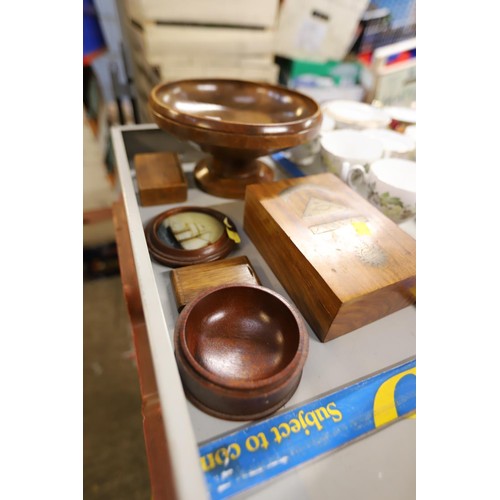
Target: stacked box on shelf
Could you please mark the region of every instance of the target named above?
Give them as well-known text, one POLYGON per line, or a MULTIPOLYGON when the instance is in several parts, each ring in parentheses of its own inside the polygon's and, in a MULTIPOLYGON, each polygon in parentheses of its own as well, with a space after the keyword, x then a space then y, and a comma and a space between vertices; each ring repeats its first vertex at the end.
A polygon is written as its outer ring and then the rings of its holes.
POLYGON ((152 121, 147 103, 150 89, 157 83, 188 78, 235 78, 274 83, 278 82, 279 68, 274 59, 275 29, 279 7, 279 0, 233 0, 229 2, 222 0, 184 0, 180 2, 173 0, 126 0, 126 30, 133 62, 141 121, 152 121))
POLYGON ((254 0, 250 2, 246 0, 160 0, 126 0, 126 7, 130 16, 134 18, 141 18, 148 21, 155 21, 175 23, 240 26, 245 26, 259 28, 271 28, 275 26, 280 0, 254 0))
POLYGON ((360 61, 364 64, 361 74, 361 81, 366 90, 366 101, 386 106, 395 106, 414 107, 416 100, 416 37, 376 48, 373 53, 360 56, 360 61))

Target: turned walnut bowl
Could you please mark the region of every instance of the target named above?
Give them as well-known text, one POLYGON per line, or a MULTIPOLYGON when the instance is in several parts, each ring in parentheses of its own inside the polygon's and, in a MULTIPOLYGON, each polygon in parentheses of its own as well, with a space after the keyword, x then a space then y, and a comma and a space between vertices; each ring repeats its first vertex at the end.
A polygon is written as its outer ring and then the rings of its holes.
POLYGON ((309 340, 304 321, 296 309, 277 293, 260 285, 242 284, 232 284, 214 287, 203 292, 186 305, 179 316, 174 333, 175 355, 186 395, 191 402, 203 411, 217 417, 232 420, 250 420, 264 417, 275 412, 291 398, 299 384, 308 352, 309 340))
POLYGON ((158 84, 152 89, 149 96, 149 106, 154 119, 158 126, 182 140, 188 140, 198 144, 210 156, 197 163, 194 172, 195 180, 201 189, 217 196, 228 198, 244 199, 246 185, 274 180, 273 170, 257 158, 311 141, 319 133, 322 117, 319 105, 311 98, 284 86, 233 79, 190 79, 158 84))

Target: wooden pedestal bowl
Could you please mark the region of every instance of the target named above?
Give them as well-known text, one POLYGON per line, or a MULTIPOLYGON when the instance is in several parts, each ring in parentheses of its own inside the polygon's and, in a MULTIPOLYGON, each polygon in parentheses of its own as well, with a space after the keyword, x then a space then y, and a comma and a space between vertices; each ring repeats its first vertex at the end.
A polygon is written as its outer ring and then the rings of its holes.
POLYGON ((217 79, 192 79, 159 84, 152 89, 149 96, 150 110, 158 126, 179 138, 197 143, 202 150, 212 155, 197 164, 194 173, 197 184, 201 189, 214 195, 226 198, 244 199, 246 185, 273 180, 273 170, 257 158, 311 141, 319 134, 322 117, 320 107, 313 99, 283 86, 239 80, 217 79))
POLYGON ((152 257, 161 264, 174 268, 190 265, 215 261, 226 257, 234 248, 236 244, 235 238, 236 230, 233 222, 223 213, 207 207, 200 207, 185 206, 174 208, 161 213, 149 221, 145 229, 145 236, 149 251, 152 257), (171 226, 169 222, 178 215, 200 217, 198 225, 190 222, 179 241, 175 237, 171 232, 171 226), (188 231, 197 232, 196 236, 208 233, 214 223, 217 233, 211 242, 202 247, 190 248, 187 244, 190 239, 186 239, 188 231), (187 248, 181 247, 185 241, 187 248))
POLYGON ((175 354, 180 374, 188 399, 201 410, 216 417, 232 420, 250 420, 264 417, 275 412, 291 398, 299 384, 308 351, 309 340, 304 321, 296 309, 277 293, 260 285, 240 284, 230 284, 208 289, 189 302, 179 315, 174 334, 175 354))

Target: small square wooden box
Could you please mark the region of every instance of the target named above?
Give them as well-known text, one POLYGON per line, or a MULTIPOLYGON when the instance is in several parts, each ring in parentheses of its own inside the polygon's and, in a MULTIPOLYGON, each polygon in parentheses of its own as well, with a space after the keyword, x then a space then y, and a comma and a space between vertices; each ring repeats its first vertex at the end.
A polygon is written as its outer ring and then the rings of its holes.
POLYGON ((237 257, 182 267, 170 271, 170 275, 175 295, 176 304, 179 311, 198 295, 207 289, 213 287, 228 284, 250 284, 261 285, 260 281, 247 256, 237 257))
POLYGON ((330 172, 316 175, 247 186, 244 213, 244 229, 321 341, 325 342, 357 329, 415 302, 416 266, 416 243, 414 239, 330 172))
POLYGON ((188 188, 186 179, 176 153, 166 152, 160 153, 143 153, 135 155, 134 160, 138 188, 140 201, 143 206, 149 206, 179 202, 186 201, 188 188))

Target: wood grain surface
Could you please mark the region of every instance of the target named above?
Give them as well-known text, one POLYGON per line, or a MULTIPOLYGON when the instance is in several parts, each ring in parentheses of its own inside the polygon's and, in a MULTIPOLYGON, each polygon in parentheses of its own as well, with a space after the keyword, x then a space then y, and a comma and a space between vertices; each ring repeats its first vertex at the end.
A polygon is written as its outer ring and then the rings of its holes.
POLYGON ((244 212, 244 229, 321 341, 325 342, 352 331, 415 302, 414 290, 416 279, 416 241, 332 173, 324 173, 247 187, 244 212))
POLYGON ((233 79, 201 78, 163 82, 153 87, 149 95, 149 106, 153 119, 159 127, 180 139, 197 143, 202 150, 213 157, 213 161, 201 161, 195 168, 195 178, 199 188, 216 196, 244 200, 246 185, 269 182, 273 179, 273 170, 256 159, 272 152, 306 143, 316 137, 319 132, 322 120, 321 109, 316 101, 301 93, 283 86, 233 79))
POLYGON ((170 276, 175 296, 177 307, 179 311, 189 302, 199 294, 208 288, 228 284, 252 284, 261 285, 260 281, 247 256, 240 256, 229 259, 206 263, 193 265, 175 269, 170 272, 170 276))
POLYGON ((258 419, 275 412, 289 400, 298 386, 309 349, 309 338, 305 323, 294 305, 272 290, 258 285, 240 284, 230 284, 208 289, 196 296, 180 313, 175 326, 174 341, 177 364, 187 396, 200 410, 217 417, 232 420, 249 420, 258 419))
POLYGON ((187 181, 184 174, 176 153, 168 152, 161 152, 159 153, 143 153, 135 155, 134 161, 140 201, 143 206, 150 206, 185 201, 187 198, 187 181))
POLYGON ((175 490, 171 462, 171 456, 165 434, 152 358, 142 305, 136 269, 123 198, 113 205, 113 218, 116 235, 116 240, 125 299, 132 328, 142 402, 143 429, 149 468, 152 497, 156 500, 164 499, 175 500, 178 496, 175 490))

